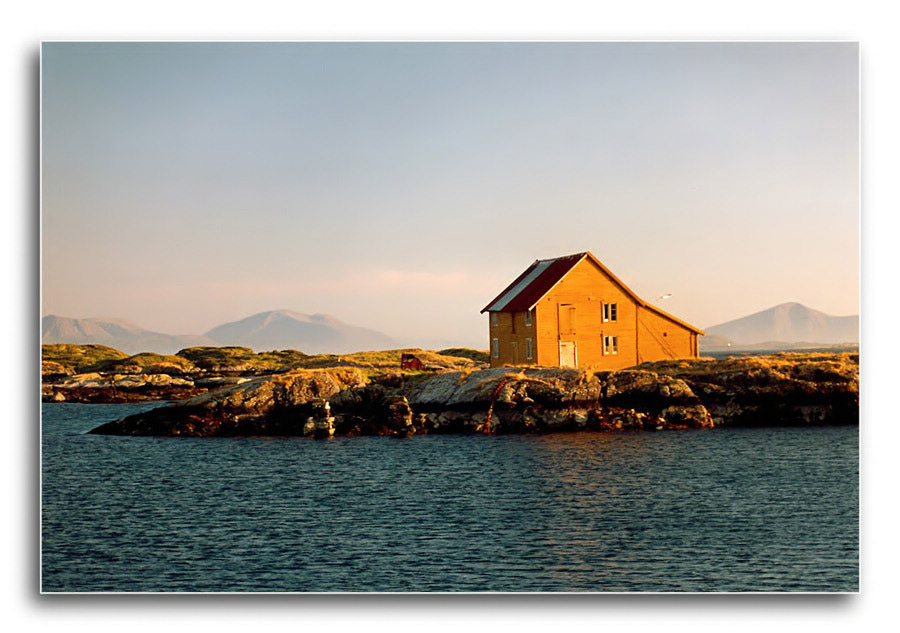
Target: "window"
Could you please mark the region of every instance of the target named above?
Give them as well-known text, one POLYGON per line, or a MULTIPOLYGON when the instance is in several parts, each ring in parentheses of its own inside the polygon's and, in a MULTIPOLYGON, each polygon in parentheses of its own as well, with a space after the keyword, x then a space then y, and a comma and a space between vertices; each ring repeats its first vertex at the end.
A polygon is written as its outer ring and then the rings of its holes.
POLYGON ((533 344, 531 338, 525 338, 526 348, 526 360, 533 360, 533 344))
POLYGON ((495 358, 499 358, 499 339, 497 338, 493 338, 492 341, 492 357, 495 358))
POLYGON ((602 318, 603 322, 617 322, 617 303, 604 303, 602 307, 602 318))
POLYGON ((616 355, 618 351, 617 336, 603 336, 603 355, 616 355))
POLYGON ((525 326, 527 327, 531 327, 532 325, 532 311, 530 310, 525 312, 525 326))
POLYGON ((491 324, 494 328, 498 326, 498 313, 496 312, 492 312, 491 315, 491 324))

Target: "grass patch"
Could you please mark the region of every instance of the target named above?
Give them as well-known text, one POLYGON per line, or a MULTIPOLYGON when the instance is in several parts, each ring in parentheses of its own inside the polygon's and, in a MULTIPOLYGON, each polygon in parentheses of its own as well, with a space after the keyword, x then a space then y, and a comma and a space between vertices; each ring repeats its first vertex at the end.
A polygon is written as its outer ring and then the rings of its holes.
POLYGON ((43 344, 42 349, 42 360, 55 362, 76 373, 84 373, 91 370, 96 365, 102 362, 119 360, 127 358, 128 354, 107 346, 94 344, 88 345, 64 344, 43 344))
POLYGON ((369 378, 385 374, 401 372, 405 375, 425 374, 434 372, 468 370, 480 368, 478 363, 468 358, 442 354, 417 348, 357 352, 343 355, 323 354, 308 357, 301 363, 301 367, 312 368, 353 367, 360 369, 369 378), (425 371, 411 370, 400 370, 402 354, 412 354, 422 362, 426 369, 425 371))
POLYGON ((200 369, 210 371, 228 371, 257 370, 282 372, 303 366, 303 362, 310 357, 305 353, 295 350, 279 350, 256 353, 251 348, 243 347, 193 347, 181 350, 175 355, 190 362, 200 369))
POLYGON ((174 355, 165 355, 146 352, 134 355, 124 359, 120 359, 101 361, 92 367, 93 371, 128 373, 138 371, 148 373, 189 373, 197 368, 187 359, 174 355))
POLYGON ((467 348, 448 348, 437 352, 437 354, 444 356, 465 358, 480 363, 489 364, 490 362, 489 350, 478 350, 467 348))
POLYGON ((360 369, 367 377, 400 372, 402 354, 411 354, 420 359, 428 371, 402 370, 407 375, 440 371, 471 371, 489 364, 487 352, 462 348, 454 348, 438 352, 414 348, 357 352, 343 355, 327 354, 309 355, 297 350, 276 350, 256 353, 249 347, 192 347, 183 349, 173 356, 146 352, 130 356, 115 349, 100 345, 75 345, 59 344, 42 346, 42 360, 56 362, 75 373, 95 372, 146 373, 189 373, 195 371, 233 373, 245 372, 282 373, 299 369, 326 369, 344 367, 360 369))
POLYGON ((707 358, 663 361, 642 364, 638 368, 681 378, 710 379, 721 379, 731 376, 739 377, 750 375, 768 374, 774 378, 788 380, 796 379, 817 381, 830 380, 842 382, 858 377, 859 353, 855 352, 832 353, 824 352, 781 352, 775 354, 759 356, 733 356, 718 360, 707 358))

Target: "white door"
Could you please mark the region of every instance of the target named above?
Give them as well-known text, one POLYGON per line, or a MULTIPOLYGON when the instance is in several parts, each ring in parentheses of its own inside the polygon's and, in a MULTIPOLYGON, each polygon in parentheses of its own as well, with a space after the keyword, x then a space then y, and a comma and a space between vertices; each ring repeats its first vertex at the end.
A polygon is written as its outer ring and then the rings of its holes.
POLYGON ((574 341, 560 341, 559 346, 560 367, 577 367, 576 345, 574 341))

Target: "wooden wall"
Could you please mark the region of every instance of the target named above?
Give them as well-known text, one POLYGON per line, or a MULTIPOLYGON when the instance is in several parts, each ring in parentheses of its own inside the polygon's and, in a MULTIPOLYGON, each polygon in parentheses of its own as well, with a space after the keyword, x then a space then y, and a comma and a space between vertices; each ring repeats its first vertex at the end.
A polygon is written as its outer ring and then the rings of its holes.
POLYGON ((537 364, 537 342, 535 332, 535 321, 532 317, 532 326, 525 326, 525 312, 497 312, 498 324, 495 328, 492 324, 492 314, 488 312, 489 341, 492 347, 492 338, 499 338, 499 358, 493 358, 493 347, 490 348, 491 360, 491 366, 496 367, 506 365, 524 365, 537 364), (530 360, 526 358, 526 338, 532 338, 533 354, 530 360), (513 342, 517 343, 518 361, 514 357, 513 342))
POLYGON ((541 300, 536 308, 536 318, 538 345, 538 358, 541 365, 555 366, 559 364, 559 341, 576 341, 577 366, 615 369, 636 365, 636 303, 598 267, 588 259, 584 259, 569 272, 564 279, 541 300), (560 305, 575 305, 575 325, 573 334, 558 333, 560 305), (603 336, 618 336, 618 354, 603 355, 603 336), (602 303, 617 303, 617 322, 603 322, 602 303))
POLYGON ((697 357, 696 334, 680 325, 649 309, 641 308, 638 313, 639 357, 639 363, 676 358, 690 358, 697 357))

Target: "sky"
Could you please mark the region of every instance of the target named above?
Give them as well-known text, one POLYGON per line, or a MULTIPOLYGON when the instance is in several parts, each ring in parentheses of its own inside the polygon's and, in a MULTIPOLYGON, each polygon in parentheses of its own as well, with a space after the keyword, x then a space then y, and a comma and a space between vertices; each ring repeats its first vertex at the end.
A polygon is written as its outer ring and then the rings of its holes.
POLYGON ((487 317, 478 312, 534 260, 590 250, 640 296, 698 327, 707 327, 793 300, 835 316, 859 313, 859 47, 851 42, 757 43, 44 43, 41 58, 42 313, 73 317, 120 317, 157 332, 198 334, 229 321, 274 308, 333 315, 342 320, 383 331, 407 345, 487 347, 487 317))

